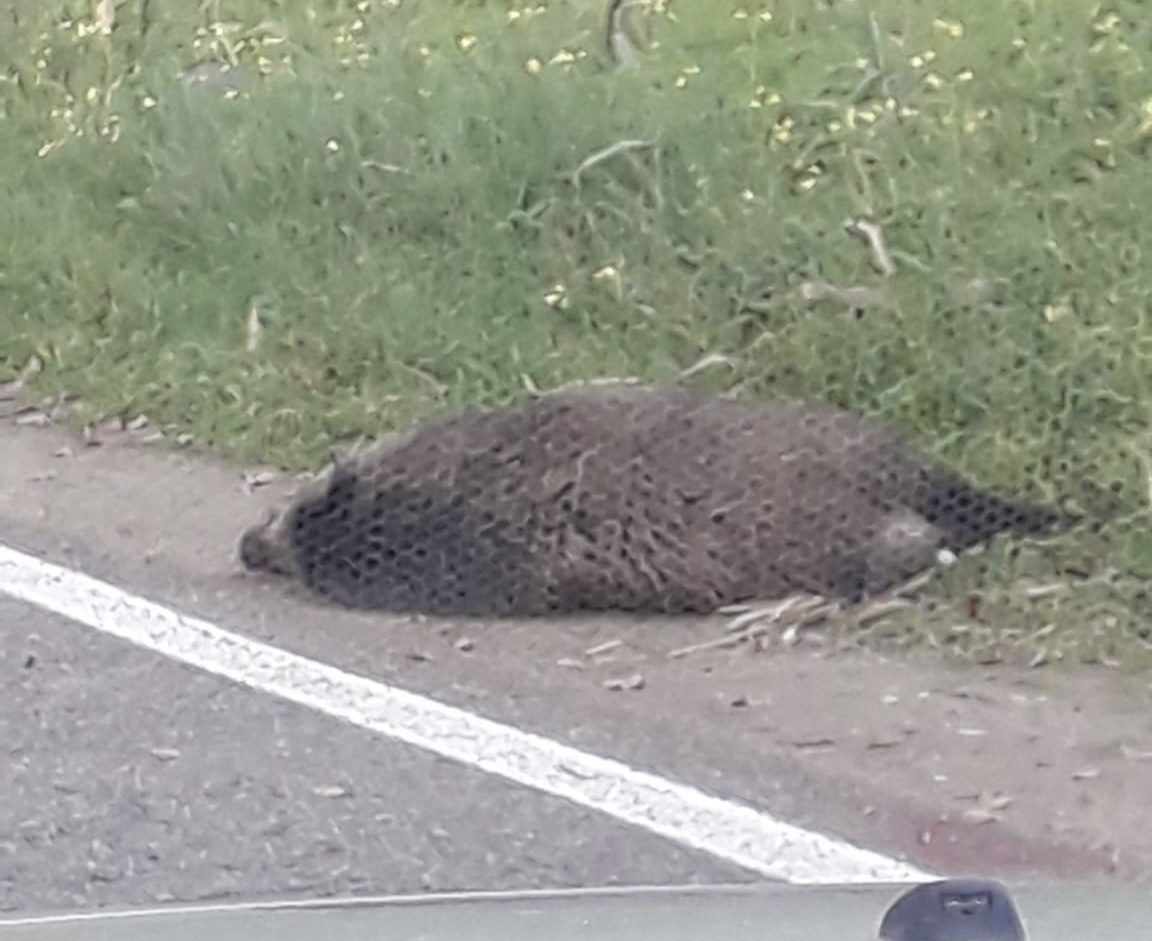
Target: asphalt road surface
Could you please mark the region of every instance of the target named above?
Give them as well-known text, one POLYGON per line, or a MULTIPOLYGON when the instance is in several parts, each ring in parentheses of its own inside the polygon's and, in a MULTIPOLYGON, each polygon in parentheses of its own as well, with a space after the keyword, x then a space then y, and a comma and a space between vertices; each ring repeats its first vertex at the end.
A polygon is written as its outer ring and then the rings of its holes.
POLYGON ((0 910, 34 912, 231 898, 252 899, 475 889, 507 889, 749 880, 747 872, 595 813, 201 672, 25 605, 0 599, 0 689, 0 744, 8 773, 0 814, 0 910))
MULTIPOLYGON (((363 615, 318 606, 278 583, 242 578, 235 563, 235 539, 291 482, 250 488, 238 468, 130 443, 87 447, 66 430, 0 425, 0 543, 103 580, 128 592, 305 657, 696 788, 764 815, 940 873, 1151 878, 1152 700, 1147 682, 1098 671, 1070 677, 1047 671, 954 669, 927 657, 899 660, 807 642, 794 649, 717 650, 677 659, 670 651, 724 634, 718 620, 579 618, 547 623, 453 623, 363 615)), ((8 772, 0 801, 0 910, 31 913, 165 902, 477 889, 749 881, 762 875, 619 820, 190 667, 12 599, 0 583, 0 740, 8 772)))

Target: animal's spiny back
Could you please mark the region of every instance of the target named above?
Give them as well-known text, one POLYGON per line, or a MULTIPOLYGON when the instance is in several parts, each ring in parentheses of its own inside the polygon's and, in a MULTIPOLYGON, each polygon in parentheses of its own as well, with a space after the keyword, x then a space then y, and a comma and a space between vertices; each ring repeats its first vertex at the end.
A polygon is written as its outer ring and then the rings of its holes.
POLYGON ((1056 521, 1052 511, 1012 503, 979 490, 914 453, 890 427, 831 407, 801 403, 759 403, 706 396, 676 387, 599 386, 559 391, 514 408, 469 411, 424 422, 396 439, 339 462, 325 480, 305 490, 279 520, 247 535, 247 559, 287 558, 293 573, 320 596, 352 606, 442 614, 515 615, 607 608, 658 611, 707 611, 736 600, 779 596, 801 590, 855 599, 891 586, 932 565, 940 548, 965 549, 1003 530, 1030 531, 1056 521))

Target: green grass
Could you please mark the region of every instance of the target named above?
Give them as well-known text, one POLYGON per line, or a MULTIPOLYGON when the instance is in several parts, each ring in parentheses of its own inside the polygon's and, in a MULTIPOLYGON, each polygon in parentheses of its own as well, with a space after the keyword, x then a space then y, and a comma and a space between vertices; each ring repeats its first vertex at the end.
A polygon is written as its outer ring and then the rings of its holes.
POLYGON ((929 642, 970 655, 1151 663, 1149 481, 1152 474, 1152 179, 1152 31, 1140 0, 1013 2, 677 2, 652 20, 657 43, 631 72, 610 69, 601 52, 601 8, 590 0, 526 8, 477 1, 149 4, 125 0, 110 35, 87 31, 95 3, 25 4, 18 25, 0 30, 0 57, 12 65, 0 93, 0 226, 9 249, 0 265, 0 373, 39 362, 38 387, 77 397, 80 417, 135 413, 237 459, 310 467, 341 444, 462 403, 505 403, 570 379, 609 375, 669 379, 711 356, 693 383, 755 395, 812 395, 901 423, 919 443, 984 484, 1110 518, 1102 534, 1065 539, 1045 549, 997 550, 988 572, 971 560, 941 579, 938 606, 872 631, 880 641, 929 642), (218 56, 267 72, 233 99, 180 85, 179 69, 218 56), (881 225, 897 269, 887 280, 872 268, 864 243, 841 228, 847 216, 866 216, 881 225), (862 311, 802 296, 807 281, 866 287, 881 302, 862 311), (1034 601, 1013 587, 1023 577, 1067 586, 1034 601))

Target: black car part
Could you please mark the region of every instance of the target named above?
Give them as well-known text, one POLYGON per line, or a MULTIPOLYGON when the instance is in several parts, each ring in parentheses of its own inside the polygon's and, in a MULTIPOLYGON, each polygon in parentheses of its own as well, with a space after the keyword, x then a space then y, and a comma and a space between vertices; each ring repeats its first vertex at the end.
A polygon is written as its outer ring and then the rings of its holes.
POLYGON ((956 878, 917 885, 903 894, 889 907, 882 920, 878 936, 883 941, 1026 941, 1026 934, 1016 907, 1007 888, 994 880, 967 878, 956 878))

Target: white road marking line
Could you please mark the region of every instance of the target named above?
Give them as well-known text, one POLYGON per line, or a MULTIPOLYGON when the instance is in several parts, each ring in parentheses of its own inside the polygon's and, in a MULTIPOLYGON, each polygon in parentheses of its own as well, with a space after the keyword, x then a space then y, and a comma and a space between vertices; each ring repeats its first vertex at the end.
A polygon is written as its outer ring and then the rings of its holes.
POLYGON ((745 806, 432 700, 265 644, 125 592, 115 586, 0 544, 0 592, 175 660, 537 790, 566 799, 762 875, 794 883, 919 882, 936 877, 912 866, 818 833, 802 829, 745 806))

